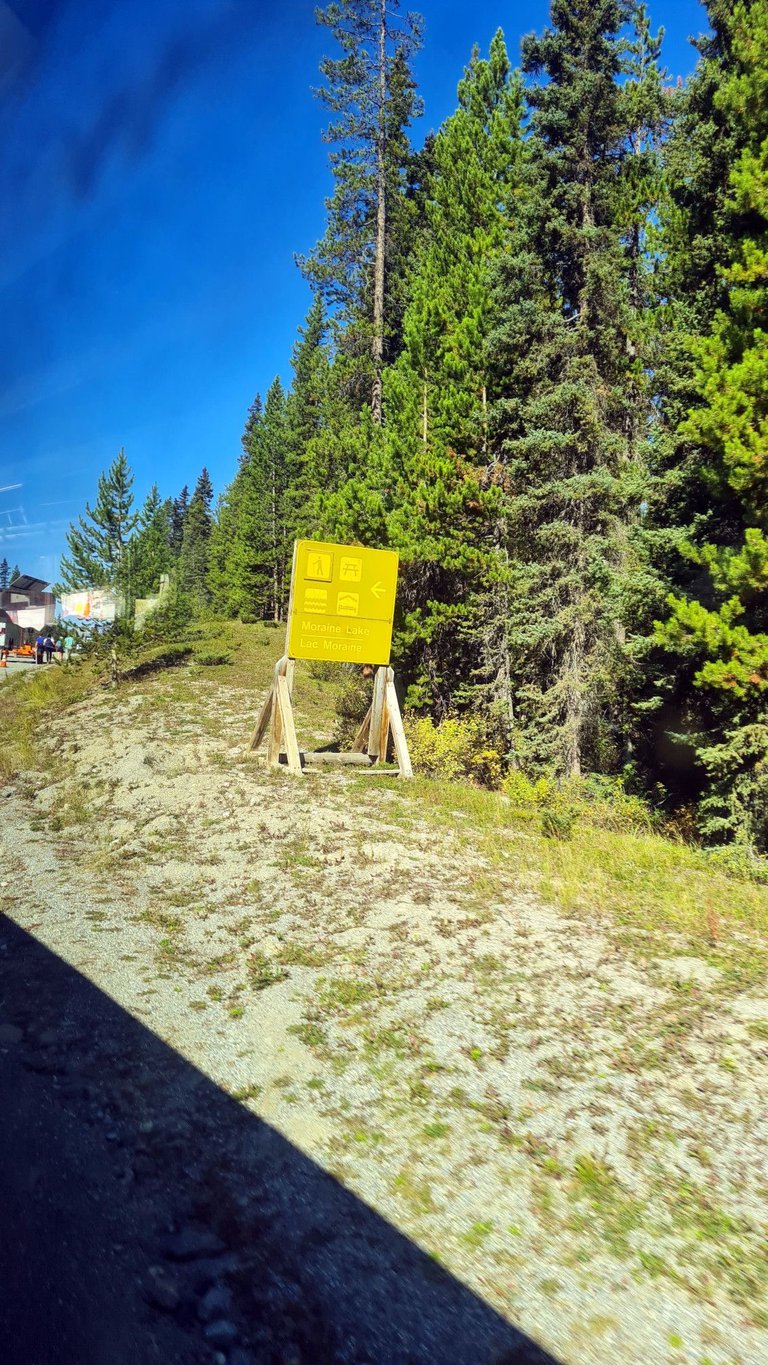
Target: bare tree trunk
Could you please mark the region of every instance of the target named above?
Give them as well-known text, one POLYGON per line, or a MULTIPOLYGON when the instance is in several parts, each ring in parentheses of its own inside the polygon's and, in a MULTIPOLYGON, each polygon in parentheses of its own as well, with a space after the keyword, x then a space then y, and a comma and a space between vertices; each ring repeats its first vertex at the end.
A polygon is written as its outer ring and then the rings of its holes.
POLYGON ((377 214, 374 280, 372 354, 374 373, 372 395, 372 414, 374 422, 380 426, 382 422, 382 373, 384 342, 384 302, 386 223, 386 168, 385 125, 387 86, 386 53, 386 0, 380 0, 379 47, 379 91, 378 132, 376 154, 376 186, 377 214))

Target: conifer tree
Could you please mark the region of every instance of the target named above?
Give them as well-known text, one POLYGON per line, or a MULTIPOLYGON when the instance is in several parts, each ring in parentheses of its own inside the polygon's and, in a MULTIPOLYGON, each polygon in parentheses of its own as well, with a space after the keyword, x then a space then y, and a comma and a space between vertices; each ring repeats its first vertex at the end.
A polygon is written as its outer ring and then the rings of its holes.
POLYGON ((6 558, 4 556, 0 563, 0 590, 7 589, 10 579, 10 567, 6 558))
POLYGON ((642 501, 643 477, 630 452, 633 320, 628 301, 628 260, 622 215, 622 163, 632 154, 628 103, 621 90, 623 6, 616 0, 552 0, 550 29, 523 42, 523 70, 544 80, 530 86, 531 130, 509 254, 499 262, 495 297, 500 316, 489 345, 501 397, 495 408, 495 440, 509 493, 505 513, 510 561, 510 645, 521 684, 517 687, 518 743, 522 759, 576 776, 588 762, 602 767, 611 737, 607 723, 622 636, 621 589, 628 570, 628 524, 631 507, 642 501))
POLYGON ((211 513, 213 491, 208 471, 204 468, 199 476, 187 509, 178 564, 178 586, 181 592, 187 596, 196 610, 206 606, 209 600, 208 572, 209 548, 213 521, 211 513))
POLYGON ((13 583, 20 575, 20 567, 16 563, 11 570, 9 580, 9 585, 13 584, 13 583))
POLYGON ((66 536, 68 551, 61 559, 61 586, 71 590, 118 585, 123 567, 127 545, 137 524, 138 514, 134 509, 132 488, 133 478, 122 448, 109 468, 99 476, 95 504, 92 508, 86 503, 85 514, 69 527, 66 536))
POLYGON ((289 534, 311 534, 319 523, 318 501, 320 492, 327 487, 327 474, 323 436, 331 394, 330 385, 330 357, 326 342, 327 321, 322 295, 316 294, 292 354, 293 382, 285 401, 286 497, 285 518, 289 534))
POLYGON ((189 487, 185 485, 178 496, 173 500, 171 516, 170 542, 172 552, 175 558, 180 554, 186 517, 189 503, 189 487))
POLYGON ((170 499, 161 499, 157 485, 153 485, 140 511, 136 529, 130 543, 132 567, 131 586, 133 598, 143 598, 151 596, 157 591, 161 577, 170 573, 173 562, 170 538, 173 503, 170 499))
POLYGON ((247 461, 250 456, 251 444, 251 439, 257 427, 263 411, 263 406, 260 394, 257 393, 249 409, 241 440, 242 451, 241 460, 247 461))
POLYGON ((282 620, 287 602, 292 542, 289 526, 288 489, 288 458, 286 436, 286 399, 280 380, 276 377, 268 391, 263 410, 248 428, 249 449, 232 484, 222 499, 211 544, 210 584, 216 604, 223 610, 247 620, 262 619, 282 620))
MULTIPOLYGON (((657 628, 657 640, 678 659, 677 684, 688 683, 685 711, 689 740, 708 779, 700 805, 701 831, 714 838, 734 837, 762 848, 768 847, 768 727, 765 702, 768 687, 768 375, 768 0, 710 6, 716 30, 707 55, 717 54, 719 82, 710 85, 713 117, 725 123, 728 135, 720 139, 731 151, 730 174, 714 216, 717 231, 711 253, 728 261, 720 273, 722 294, 708 334, 692 340, 696 399, 680 424, 679 436, 697 452, 712 513, 697 518, 688 548, 688 558, 700 571, 696 590, 673 598, 671 617, 657 628)), ((662 676, 662 695, 669 692, 669 679, 662 676)))
POLYGON ((356 360, 356 378, 368 384, 368 396, 376 425, 382 421, 381 379, 390 324, 387 311, 388 265, 396 254, 395 239, 403 234, 407 221, 406 190, 410 152, 405 131, 419 109, 409 63, 420 43, 421 21, 415 14, 399 15, 399 0, 337 0, 317 12, 318 22, 329 28, 343 55, 323 58, 320 71, 326 83, 317 92, 334 116, 324 139, 337 147, 330 156, 335 184, 334 194, 328 201, 328 225, 325 235, 309 257, 300 262, 314 288, 321 291, 335 310, 348 355, 356 360))
POLYGON ((397 642, 411 681, 410 700, 444 712, 466 689, 478 661, 467 629, 478 617, 478 592, 485 592, 495 575, 493 563, 494 471, 488 441, 489 381, 486 345, 491 319, 490 271, 507 240, 511 203, 518 179, 521 153, 522 92, 518 76, 512 76, 503 35, 496 33, 486 61, 475 51, 458 89, 459 107, 438 132, 431 150, 432 166, 423 245, 412 272, 410 302, 405 315, 403 353, 385 377, 391 496, 387 535, 403 554, 402 599, 410 608, 397 642))

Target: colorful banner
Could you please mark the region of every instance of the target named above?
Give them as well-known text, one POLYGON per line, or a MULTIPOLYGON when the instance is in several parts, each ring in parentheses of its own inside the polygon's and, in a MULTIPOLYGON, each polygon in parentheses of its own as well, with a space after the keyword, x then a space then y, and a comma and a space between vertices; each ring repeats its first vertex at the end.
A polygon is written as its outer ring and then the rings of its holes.
POLYGON ((111 589, 86 589, 61 595, 61 615, 67 617, 75 617, 89 621, 111 622, 115 620, 118 610, 115 594, 111 589))

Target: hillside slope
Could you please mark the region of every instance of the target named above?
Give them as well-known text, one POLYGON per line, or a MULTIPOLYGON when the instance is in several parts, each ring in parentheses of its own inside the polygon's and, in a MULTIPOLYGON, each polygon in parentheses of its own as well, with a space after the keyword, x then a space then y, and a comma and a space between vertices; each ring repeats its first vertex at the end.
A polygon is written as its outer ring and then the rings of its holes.
MULTIPOLYGON (((126 1067, 123 1089, 103 1123, 115 1130, 128 1200, 166 1199, 169 1224, 203 1220, 235 1256, 221 1272, 235 1336, 218 1350, 273 1349, 285 1320, 252 1290, 255 1247, 282 1248, 284 1281, 313 1289, 291 1340, 297 1359, 454 1359, 538 1358, 503 1326, 510 1324, 566 1362, 755 1362, 768 1357, 765 1148, 768 1137, 768 990, 765 975, 768 890, 703 872, 693 856, 657 841, 582 830, 572 854, 553 846, 490 794, 360 777, 273 774, 246 752, 249 727, 268 680, 274 634, 238 635, 233 665, 181 667, 84 696, 54 719, 39 771, 25 773, 2 802, 3 913, 191 1067, 240 1118, 218 1119, 216 1161, 204 1164, 178 1095, 170 1095, 165 1134, 153 1075, 126 1067), (332 1195, 307 1199, 307 1171, 326 1171, 354 1195, 366 1218, 345 1235, 332 1195), (391 1299, 391 1284, 412 1254, 409 1243, 427 1251, 434 1276, 410 1265, 408 1277, 454 1305, 430 1319, 416 1291, 391 1299), (295 1180, 273 1178, 277 1138, 251 1138, 250 1122, 311 1158, 295 1180), (149 1159, 137 1095, 144 1091, 160 1130, 149 1159), (390 1243, 366 1226, 369 1208, 409 1240, 390 1243), (716 897, 718 930, 707 938, 703 896, 716 897), (594 857, 594 881, 574 889, 573 869, 594 857)), ((296 701, 305 732, 330 733, 332 687, 300 673, 296 701)), ((37 1007, 7 981, 2 1016, 37 1047, 37 1007)), ((172 1314, 204 1341, 185 1279, 172 1314)), ((66 1028, 54 1020, 52 1048, 66 1065, 66 1028)))

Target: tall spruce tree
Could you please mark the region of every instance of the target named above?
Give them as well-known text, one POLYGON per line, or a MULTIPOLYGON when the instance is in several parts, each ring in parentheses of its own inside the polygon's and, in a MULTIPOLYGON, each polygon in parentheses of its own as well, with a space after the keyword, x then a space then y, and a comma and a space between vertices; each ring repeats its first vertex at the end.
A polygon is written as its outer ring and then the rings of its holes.
POLYGON ((292 533, 311 534, 318 527, 320 516, 318 505, 320 491, 328 487, 327 451, 323 441, 328 406, 331 399, 330 385, 330 355, 326 343, 327 321, 322 295, 316 294, 294 347, 292 356, 293 382, 286 397, 284 418, 286 461, 286 499, 285 516, 287 528, 292 533))
POLYGON ((180 493, 173 501, 171 514, 170 543, 172 552, 175 558, 180 554, 186 517, 189 504, 189 488, 185 484, 180 493))
POLYGON ((494 36, 487 61, 475 51, 458 89, 458 109, 439 130, 431 150, 432 166, 423 245, 412 271, 402 354, 384 377, 388 420, 385 480, 389 490, 388 538, 404 556, 400 601, 406 609, 397 644, 410 681, 410 700, 444 713, 460 696, 481 662, 468 630, 478 620, 479 596, 493 591, 495 506, 493 461, 488 443, 489 379, 486 345, 491 320, 490 271, 507 240, 511 207, 520 172, 522 93, 519 77, 513 76, 501 31, 494 36))
POLYGON ((516 670, 517 745, 522 760, 577 776, 586 765, 605 766, 615 737, 610 718, 623 638, 622 592, 631 564, 628 524, 642 497, 644 476, 633 455, 634 325, 628 290, 630 260, 625 233, 623 165, 632 153, 631 105, 621 87, 625 7, 616 0, 552 0, 550 29, 523 42, 523 70, 544 79, 529 87, 530 135, 509 253, 500 259, 494 296, 500 317, 489 344, 500 398, 495 407, 494 437, 508 493, 505 515, 510 562, 509 639, 516 670))
POLYGON ((241 439, 242 454, 241 461, 246 461, 250 458, 251 439, 257 427, 263 411, 262 397, 257 393, 249 409, 241 439))
POLYGON ((199 609, 208 605, 210 594, 208 582, 209 552, 213 520, 211 512, 213 490, 208 471, 204 468, 199 476, 185 516, 183 534, 178 563, 178 588, 188 597, 194 608, 199 609))
POLYGON ((131 576, 131 590, 134 598, 145 598, 153 595, 158 589, 161 577, 170 573, 173 563, 173 555, 170 541, 173 505, 171 499, 161 499, 157 485, 153 485, 140 511, 136 530, 130 542, 131 576))
MULTIPOLYGON (((718 273, 719 305, 706 335, 690 339, 694 367, 694 401, 677 428, 682 446, 696 452, 708 506, 694 522, 687 557, 700 574, 687 593, 671 599, 672 616, 657 628, 657 640, 677 663, 670 672, 678 694, 685 687, 681 718, 706 779, 699 807, 701 831, 712 838, 736 838, 764 849, 768 847, 768 723, 765 716, 768 679, 768 356, 768 0, 711 6, 714 33, 704 50, 700 84, 705 84, 711 101, 711 120, 723 129, 719 145, 728 147, 730 168, 727 183, 715 197, 706 258, 726 261, 718 273)), ((670 676, 662 673, 660 696, 670 695, 670 676)))
POLYGON ((10 579, 10 567, 7 560, 4 556, 0 563, 0 590, 4 590, 7 589, 10 579))
POLYGON ((287 497, 289 468, 286 437, 286 397, 280 381, 277 377, 268 391, 263 410, 248 428, 248 454, 244 456, 235 479, 222 500, 211 542, 210 583, 216 604, 223 610, 247 620, 262 619, 282 620, 287 603, 292 545, 287 497))
POLYGON ((138 513, 134 508, 132 488, 133 478, 122 448, 108 470, 99 476, 96 499, 93 508, 86 504, 85 514, 69 527, 66 536, 68 553, 62 557, 60 570, 61 586, 70 590, 119 585, 128 543, 138 522, 138 513))
POLYGON ((411 155, 405 131, 419 109, 409 63, 420 44, 421 20, 416 14, 399 15, 400 0, 338 0, 317 11, 318 22, 329 28, 343 55, 323 58, 321 70, 325 83, 317 92, 334 116, 324 139, 337 147, 330 156, 336 190, 328 201, 328 228, 311 255, 300 262, 313 287, 321 291, 334 310, 347 354, 361 398, 366 387, 375 424, 382 423, 382 371, 393 330, 387 309, 389 264, 398 253, 408 224, 408 174, 411 155))

